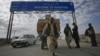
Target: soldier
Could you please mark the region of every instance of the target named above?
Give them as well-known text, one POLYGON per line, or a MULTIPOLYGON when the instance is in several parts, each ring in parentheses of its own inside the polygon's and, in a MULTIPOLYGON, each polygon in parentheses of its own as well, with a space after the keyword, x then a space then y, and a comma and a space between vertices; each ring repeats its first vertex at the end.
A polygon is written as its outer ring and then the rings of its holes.
POLYGON ((89 23, 88 26, 89 26, 88 31, 89 29, 89 36, 91 39, 91 43, 93 47, 96 47, 97 45, 95 32, 93 27, 91 23, 89 23))
POLYGON ((69 24, 66 24, 66 26, 64 30, 65 38, 67 44, 69 48, 71 48, 70 44, 72 40, 72 32, 70 26, 69 28, 69 24))

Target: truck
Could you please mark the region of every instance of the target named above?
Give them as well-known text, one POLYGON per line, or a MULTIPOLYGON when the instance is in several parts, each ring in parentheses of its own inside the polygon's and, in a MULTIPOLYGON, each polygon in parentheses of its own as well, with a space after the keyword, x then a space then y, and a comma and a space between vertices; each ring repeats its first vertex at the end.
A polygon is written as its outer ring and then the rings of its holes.
MULTIPOLYGON (((38 19, 37 28, 38 35, 39 34, 41 34, 43 30, 44 26, 49 22, 45 19, 38 19)), ((54 21, 56 24, 57 28, 59 31, 60 33, 60 20, 59 19, 55 19, 54 21)))

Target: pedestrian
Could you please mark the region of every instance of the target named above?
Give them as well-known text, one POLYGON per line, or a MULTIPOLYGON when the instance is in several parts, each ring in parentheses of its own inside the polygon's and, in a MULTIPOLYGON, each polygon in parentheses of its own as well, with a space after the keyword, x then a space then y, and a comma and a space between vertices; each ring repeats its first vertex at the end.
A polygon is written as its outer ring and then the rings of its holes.
POLYGON ((89 42, 90 40, 89 34, 89 30, 87 28, 85 31, 85 36, 86 42, 89 42))
POLYGON ((55 48, 57 48, 57 39, 59 36, 57 29, 57 27, 54 21, 54 20, 53 16, 52 18, 49 18, 49 20, 47 24, 45 26, 43 31, 43 35, 45 32, 47 36, 47 45, 48 49, 52 56, 55 56, 55 48))
POLYGON ((95 47, 97 46, 96 37, 94 29, 91 23, 89 23, 88 26, 89 26, 88 31, 89 29, 89 38, 90 36, 92 46, 95 47))
POLYGON ((70 27, 68 23, 67 23, 64 30, 65 38, 67 44, 69 48, 73 48, 70 46, 70 44, 72 40, 72 32, 70 27))
POLYGON ((73 30, 73 39, 75 40, 76 46, 75 48, 80 48, 79 40, 80 40, 78 31, 78 27, 74 22, 73 25, 74 26, 72 30, 73 30))

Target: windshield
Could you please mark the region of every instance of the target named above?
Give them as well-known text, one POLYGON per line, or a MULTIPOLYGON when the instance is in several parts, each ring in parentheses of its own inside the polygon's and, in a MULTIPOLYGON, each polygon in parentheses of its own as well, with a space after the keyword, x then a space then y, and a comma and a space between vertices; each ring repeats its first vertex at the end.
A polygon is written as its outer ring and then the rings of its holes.
POLYGON ((20 37, 14 37, 11 39, 18 39, 20 37))
POLYGON ((28 36, 24 36, 21 38, 31 38, 28 36))

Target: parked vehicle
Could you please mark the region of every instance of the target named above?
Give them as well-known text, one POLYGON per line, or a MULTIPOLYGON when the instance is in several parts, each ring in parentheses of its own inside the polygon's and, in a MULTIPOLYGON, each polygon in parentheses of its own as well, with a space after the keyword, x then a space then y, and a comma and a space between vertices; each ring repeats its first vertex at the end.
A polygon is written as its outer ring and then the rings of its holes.
POLYGON ((14 48, 18 46, 24 46, 35 45, 36 41, 36 39, 34 35, 25 35, 22 37, 20 37, 16 39, 16 38, 11 40, 11 46, 14 48))

